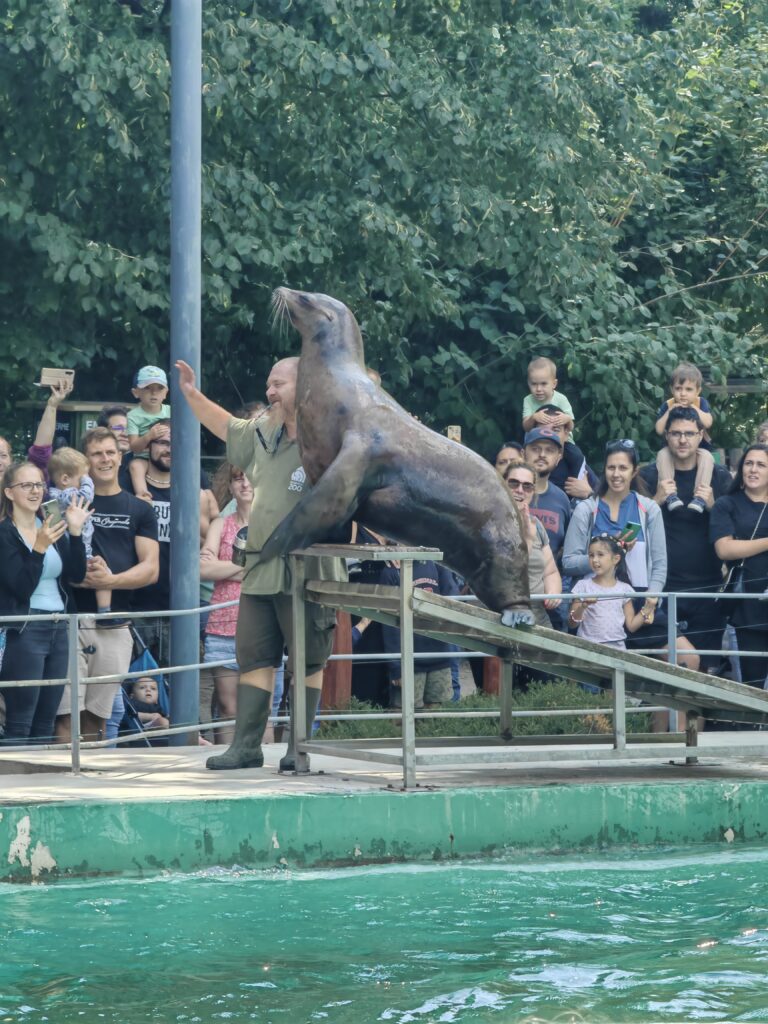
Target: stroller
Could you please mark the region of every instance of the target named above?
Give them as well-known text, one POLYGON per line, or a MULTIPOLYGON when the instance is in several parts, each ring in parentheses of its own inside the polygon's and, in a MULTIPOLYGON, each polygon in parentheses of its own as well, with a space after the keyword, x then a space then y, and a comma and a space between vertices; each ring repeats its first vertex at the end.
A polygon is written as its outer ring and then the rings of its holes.
MULTIPOLYGON (((135 629, 131 627, 133 642, 132 659, 129 672, 142 672, 156 681, 158 690, 158 706, 161 714, 170 720, 170 697, 169 686, 156 661, 144 642, 135 629)), ((135 742, 129 742, 121 745, 128 747, 168 747, 168 736, 151 738, 151 731, 146 731, 139 717, 139 710, 134 699, 131 695, 131 689, 134 679, 130 679, 122 684, 125 711, 118 731, 121 736, 136 734, 137 738, 135 742)))

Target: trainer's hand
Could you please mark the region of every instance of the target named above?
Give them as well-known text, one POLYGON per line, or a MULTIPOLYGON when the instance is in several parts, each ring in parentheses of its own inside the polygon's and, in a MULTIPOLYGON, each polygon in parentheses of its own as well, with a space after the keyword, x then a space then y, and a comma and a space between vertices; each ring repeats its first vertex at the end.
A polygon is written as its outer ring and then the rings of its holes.
POLYGON ((175 366, 179 374, 179 385, 182 392, 186 397, 197 389, 195 372, 189 364, 182 360, 177 360, 175 366))

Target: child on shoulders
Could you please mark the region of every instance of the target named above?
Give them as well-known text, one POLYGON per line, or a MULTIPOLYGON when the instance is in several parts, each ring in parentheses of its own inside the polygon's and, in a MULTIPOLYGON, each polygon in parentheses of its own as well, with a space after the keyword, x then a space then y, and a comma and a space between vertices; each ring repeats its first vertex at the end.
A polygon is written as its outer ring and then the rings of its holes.
POLYGON ((529 393, 523 401, 522 425, 525 432, 541 426, 551 427, 562 426, 569 420, 573 423, 574 417, 573 410, 567 397, 556 389, 558 381, 556 364, 550 359, 545 357, 537 357, 530 361, 528 368, 528 383, 529 393), (554 413, 544 410, 544 406, 555 406, 558 411, 554 413))
MULTIPOLYGON (((706 399, 701 396, 702 374, 696 366, 687 362, 681 362, 671 374, 671 398, 665 401, 658 411, 655 426, 656 434, 665 435, 670 413, 674 408, 695 408, 704 430, 705 444, 708 439, 707 432, 713 424, 711 409, 706 399)), ((696 474, 694 489, 711 486, 715 463, 712 454, 702 443, 696 454, 696 474)), ((674 485, 675 469, 670 449, 665 446, 657 453, 656 464, 659 480, 671 481, 674 485)), ((666 499, 664 503, 669 511, 676 511, 683 507, 683 503, 675 489, 666 499)), ((700 497, 694 497, 687 505, 689 510, 703 513, 706 509, 706 502, 700 497)))
POLYGON ((170 418, 171 413, 170 406, 163 403, 168 393, 167 376, 161 368, 152 365, 142 367, 137 373, 132 394, 139 402, 139 406, 130 410, 127 419, 127 438, 134 456, 129 465, 129 471, 135 496, 151 502, 153 497, 147 488, 146 480, 149 444, 167 434, 167 425, 157 425, 157 421, 170 418))

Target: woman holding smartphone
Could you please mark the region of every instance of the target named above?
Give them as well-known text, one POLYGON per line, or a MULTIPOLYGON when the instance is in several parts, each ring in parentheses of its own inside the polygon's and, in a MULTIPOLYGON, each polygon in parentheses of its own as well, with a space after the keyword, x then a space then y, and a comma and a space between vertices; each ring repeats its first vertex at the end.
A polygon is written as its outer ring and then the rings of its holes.
MULTIPOLYGON (((64 612, 75 609, 69 585, 81 583, 86 573, 86 556, 81 534, 83 525, 90 514, 83 499, 73 500, 62 519, 50 514, 43 520, 41 507, 45 486, 42 471, 30 462, 10 466, 3 476, 0 504, 0 614, 17 616, 64 612)), ((29 621, 9 624, 0 680, 40 680, 66 677, 68 668, 68 638, 66 621, 29 621)), ((5 743, 44 742, 53 736, 55 718, 64 685, 2 688, 6 706, 5 743)))
MULTIPOLYGON (((624 438, 609 442, 605 450, 605 466, 594 497, 583 500, 576 507, 565 538, 562 561, 564 572, 580 578, 590 575, 589 546, 591 539, 602 534, 607 534, 620 540, 626 552, 626 567, 631 586, 637 591, 664 591, 667 572, 667 550, 662 516, 659 506, 646 495, 643 481, 638 475, 638 453, 634 440, 624 438)), ((628 648, 667 648, 667 624, 665 615, 657 611, 658 600, 654 598, 639 598, 635 603, 636 610, 640 612, 644 625, 626 640, 628 648)), ((690 643, 683 637, 677 637, 678 664, 698 670, 699 659, 690 643)), ((666 649, 661 654, 666 660, 666 649)))

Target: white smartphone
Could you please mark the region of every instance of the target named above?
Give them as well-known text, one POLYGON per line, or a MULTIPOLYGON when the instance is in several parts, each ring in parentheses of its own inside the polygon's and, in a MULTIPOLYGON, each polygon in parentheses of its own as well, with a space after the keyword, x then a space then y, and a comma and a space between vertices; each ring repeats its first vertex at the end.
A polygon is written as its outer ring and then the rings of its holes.
POLYGON ((41 507, 44 522, 51 518, 51 525, 56 525, 62 521, 63 517, 56 499, 52 499, 43 503, 41 507))
POLYGON ((35 386, 42 387, 50 387, 68 382, 74 387, 75 370, 71 369, 43 368, 41 371, 40 382, 35 382, 35 386))

